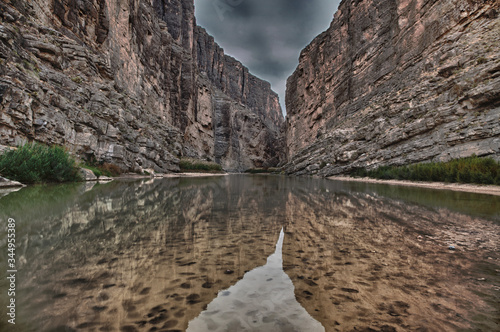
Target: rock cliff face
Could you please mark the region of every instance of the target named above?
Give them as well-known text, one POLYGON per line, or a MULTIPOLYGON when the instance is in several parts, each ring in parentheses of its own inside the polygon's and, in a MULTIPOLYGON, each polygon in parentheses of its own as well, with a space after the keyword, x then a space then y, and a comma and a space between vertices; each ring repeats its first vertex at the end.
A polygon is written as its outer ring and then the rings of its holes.
POLYGON ((211 118, 215 127, 214 134, 215 143, 214 148, 215 160, 223 165, 227 169, 237 169, 244 165, 243 169, 253 167, 265 167, 277 165, 281 161, 285 160, 284 145, 281 141, 279 131, 284 121, 277 94, 271 90, 270 84, 254 76, 239 62, 233 58, 224 54, 223 50, 216 44, 213 37, 200 27, 196 27, 195 33, 196 39, 197 61, 202 83, 199 88, 199 107, 197 111, 205 119, 211 118), (214 114, 211 117, 205 114, 214 114))
POLYGON ((161 172, 178 170, 178 158, 185 156, 214 160, 230 171, 279 163, 280 154, 278 140, 279 128, 283 121, 277 95, 271 91, 269 84, 251 75, 242 64, 227 56, 204 30, 196 26, 193 0, 120 1, 116 0, 66 0, 36 1, 6 0, 0 3, 0 144, 13 146, 28 140, 35 140, 50 144, 64 145, 83 159, 112 162, 127 170, 140 171, 149 167, 161 172))
POLYGON ((343 0, 330 27, 302 51, 298 68, 287 82, 287 151, 289 162, 286 168, 288 173, 330 175, 347 172, 354 167, 373 167, 390 164, 398 165, 434 160, 444 160, 472 155, 490 156, 500 160, 500 24, 497 1, 451 0, 343 0))

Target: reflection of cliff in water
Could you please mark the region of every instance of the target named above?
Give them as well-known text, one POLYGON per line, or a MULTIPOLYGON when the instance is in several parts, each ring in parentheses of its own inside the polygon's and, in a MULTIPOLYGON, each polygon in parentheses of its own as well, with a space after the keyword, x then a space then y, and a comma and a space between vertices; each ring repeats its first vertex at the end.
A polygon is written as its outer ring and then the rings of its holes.
MULTIPOLYGON (((19 298, 26 317, 35 316, 33 330, 58 326, 107 328, 117 331, 123 325, 131 324, 146 330, 152 327, 165 325, 185 329, 188 321, 198 315, 219 289, 227 288, 248 270, 265 263, 265 259, 273 250, 276 235, 281 227, 282 213, 269 199, 269 189, 239 181, 230 181, 226 178, 161 180, 144 182, 115 182, 94 187, 91 191, 83 193, 81 187, 60 187, 65 193, 58 205, 44 194, 36 199, 31 191, 26 192, 34 206, 45 207, 38 214, 21 208, 11 212, 28 232, 19 251, 27 261, 19 274, 24 294, 19 298), (51 216, 48 212, 51 201, 55 204, 51 216)), ((11 198, 22 200, 20 196, 11 198)))
MULTIPOLYGON (((284 246, 284 269, 294 282, 297 299, 329 331, 391 331, 410 330, 433 331, 456 331, 461 329, 496 330, 500 313, 497 303, 500 299, 494 289, 500 285, 500 276, 497 272, 500 268, 500 225, 478 218, 456 213, 440 208, 437 198, 431 208, 407 203, 400 199, 388 199, 375 190, 364 192, 354 192, 349 184, 336 182, 326 185, 311 180, 308 193, 295 186, 287 200, 287 235, 284 246), (454 245, 458 250, 450 251, 448 245, 454 245)), ((489 198, 482 196, 473 199, 489 198)))
POLYGON ((336 182, 347 190, 354 192, 362 192, 367 194, 389 198, 436 209, 445 208, 455 212, 471 215, 472 216, 486 218, 500 223, 500 196, 473 193, 448 190, 440 190, 407 186, 383 184, 377 184, 358 182, 336 182))
MULTIPOLYGON (((279 230, 284 226, 283 265, 294 285, 296 298, 303 308, 328 331, 374 330, 379 331, 409 330, 452 331, 462 328, 496 329, 495 321, 500 315, 495 305, 499 300, 493 288, 498 284, 500 226, 490 221, 453 212, 440 207, 438 198, 431 208, 385 197, 383 192, 361 191, 346 184, 317 179, 264 176, 229 176, 220 178, 172 179, 140 181, 118 181, 85 189, 85 185, 41 186, 25 188, 0 199, 0 218, 14 217, 17 222, 18 249, 18 331, 36 331, 63 328, 110 331, 184 330, 217 296, 218 292, 236 284, 247 272, 266 264, 266 257, 273 253, 279 230), (448 251, 448 244, 456 245, 457 251, 448 251)), ((482 202, 484 196, 472 196, 482 202)), ((4 280, 0 287, 3 294, 4 280)))

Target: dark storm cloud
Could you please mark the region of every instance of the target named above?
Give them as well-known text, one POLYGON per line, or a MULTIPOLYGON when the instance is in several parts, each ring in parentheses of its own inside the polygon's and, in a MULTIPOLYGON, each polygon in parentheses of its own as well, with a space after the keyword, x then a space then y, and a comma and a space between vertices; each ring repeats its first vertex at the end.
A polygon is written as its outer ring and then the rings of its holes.
POLYGON ((286 79, 293 72, 297 65, 300 52, 318 34, 327 29, 338 6, 339 0, 195 0, 197 23, 205 28, 225 50, 226 54, 233 56, 249 68, 252 73, 261 78, 271 82, 274 90, 279 93, 282 105, 284 105, 284 96, 286 79))

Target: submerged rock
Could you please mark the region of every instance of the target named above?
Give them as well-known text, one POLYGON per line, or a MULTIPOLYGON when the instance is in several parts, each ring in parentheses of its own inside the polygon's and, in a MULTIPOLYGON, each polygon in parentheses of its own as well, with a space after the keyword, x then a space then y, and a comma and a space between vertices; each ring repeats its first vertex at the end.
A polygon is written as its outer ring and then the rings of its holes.
POLYGON ((97 181, 98 179, 96 175, 91 170, 83 168, 80 168, 80 174, 82 177, 83 181, 97 181))

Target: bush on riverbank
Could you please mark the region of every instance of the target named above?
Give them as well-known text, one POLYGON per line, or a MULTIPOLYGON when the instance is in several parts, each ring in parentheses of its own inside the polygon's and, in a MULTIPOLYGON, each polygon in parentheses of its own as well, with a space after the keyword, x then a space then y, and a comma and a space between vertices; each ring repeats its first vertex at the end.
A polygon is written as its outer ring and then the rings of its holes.
POLYGON ((83 167, 81 168, 87 169, 93 172, 93 173, 96 177, 100 177, 102 174, 101 170, 94 166, 84 164, 80 166, 83 167))
POLYGON ((278 168, 271 167, 269 168, 255 168, 246 170, 245 173, 254 174, 268 174, 277 173, 281 170, 278 168))
POLYGON ((472 157, 457 159, 446 162, 416 164, 407 166, 383 166, 373 170, 367 170, 363 168, 355 169, 350 175, 356 177, 369 177, 379 179, 391 179, 415 181, 429 181, 438 182, 461 183, 490 184, 500 185, 500 163, 490 158, 480 158, 476 156, 472 157))
POLYGON ((6 152, 0 156, 0 174, 10 179, 29 184, 33 183, 54 182, 68 182, 81 180, 75 160, 63 148, 56 146, 49 147, 38 143, 29 143, 20 147, 16 150, 11 150, 6 152))
POLYGON ((252 174, 265 174, 270 172, 266 169, 262 168, 252 168, 254 169, 249 169, 245 171, 245 173, 252 174))
POLYGON ((105 163, 101 164, 95 164, 91 165, 85 164, 81 165, 81 167, 92 171, 96 177, 100 177, 102 175, 109 177, 116 177, 122 174, 123 173, 122 169, 118 166, 114 164, 108 163, 105 163))
POLYGON ((191 172, 195 171, 208 172, 221 172, 223 171, 222 166, 216 163, 200 160, 189 158, 185 158, 180 160, 179 165, 181 171, 191 172))

